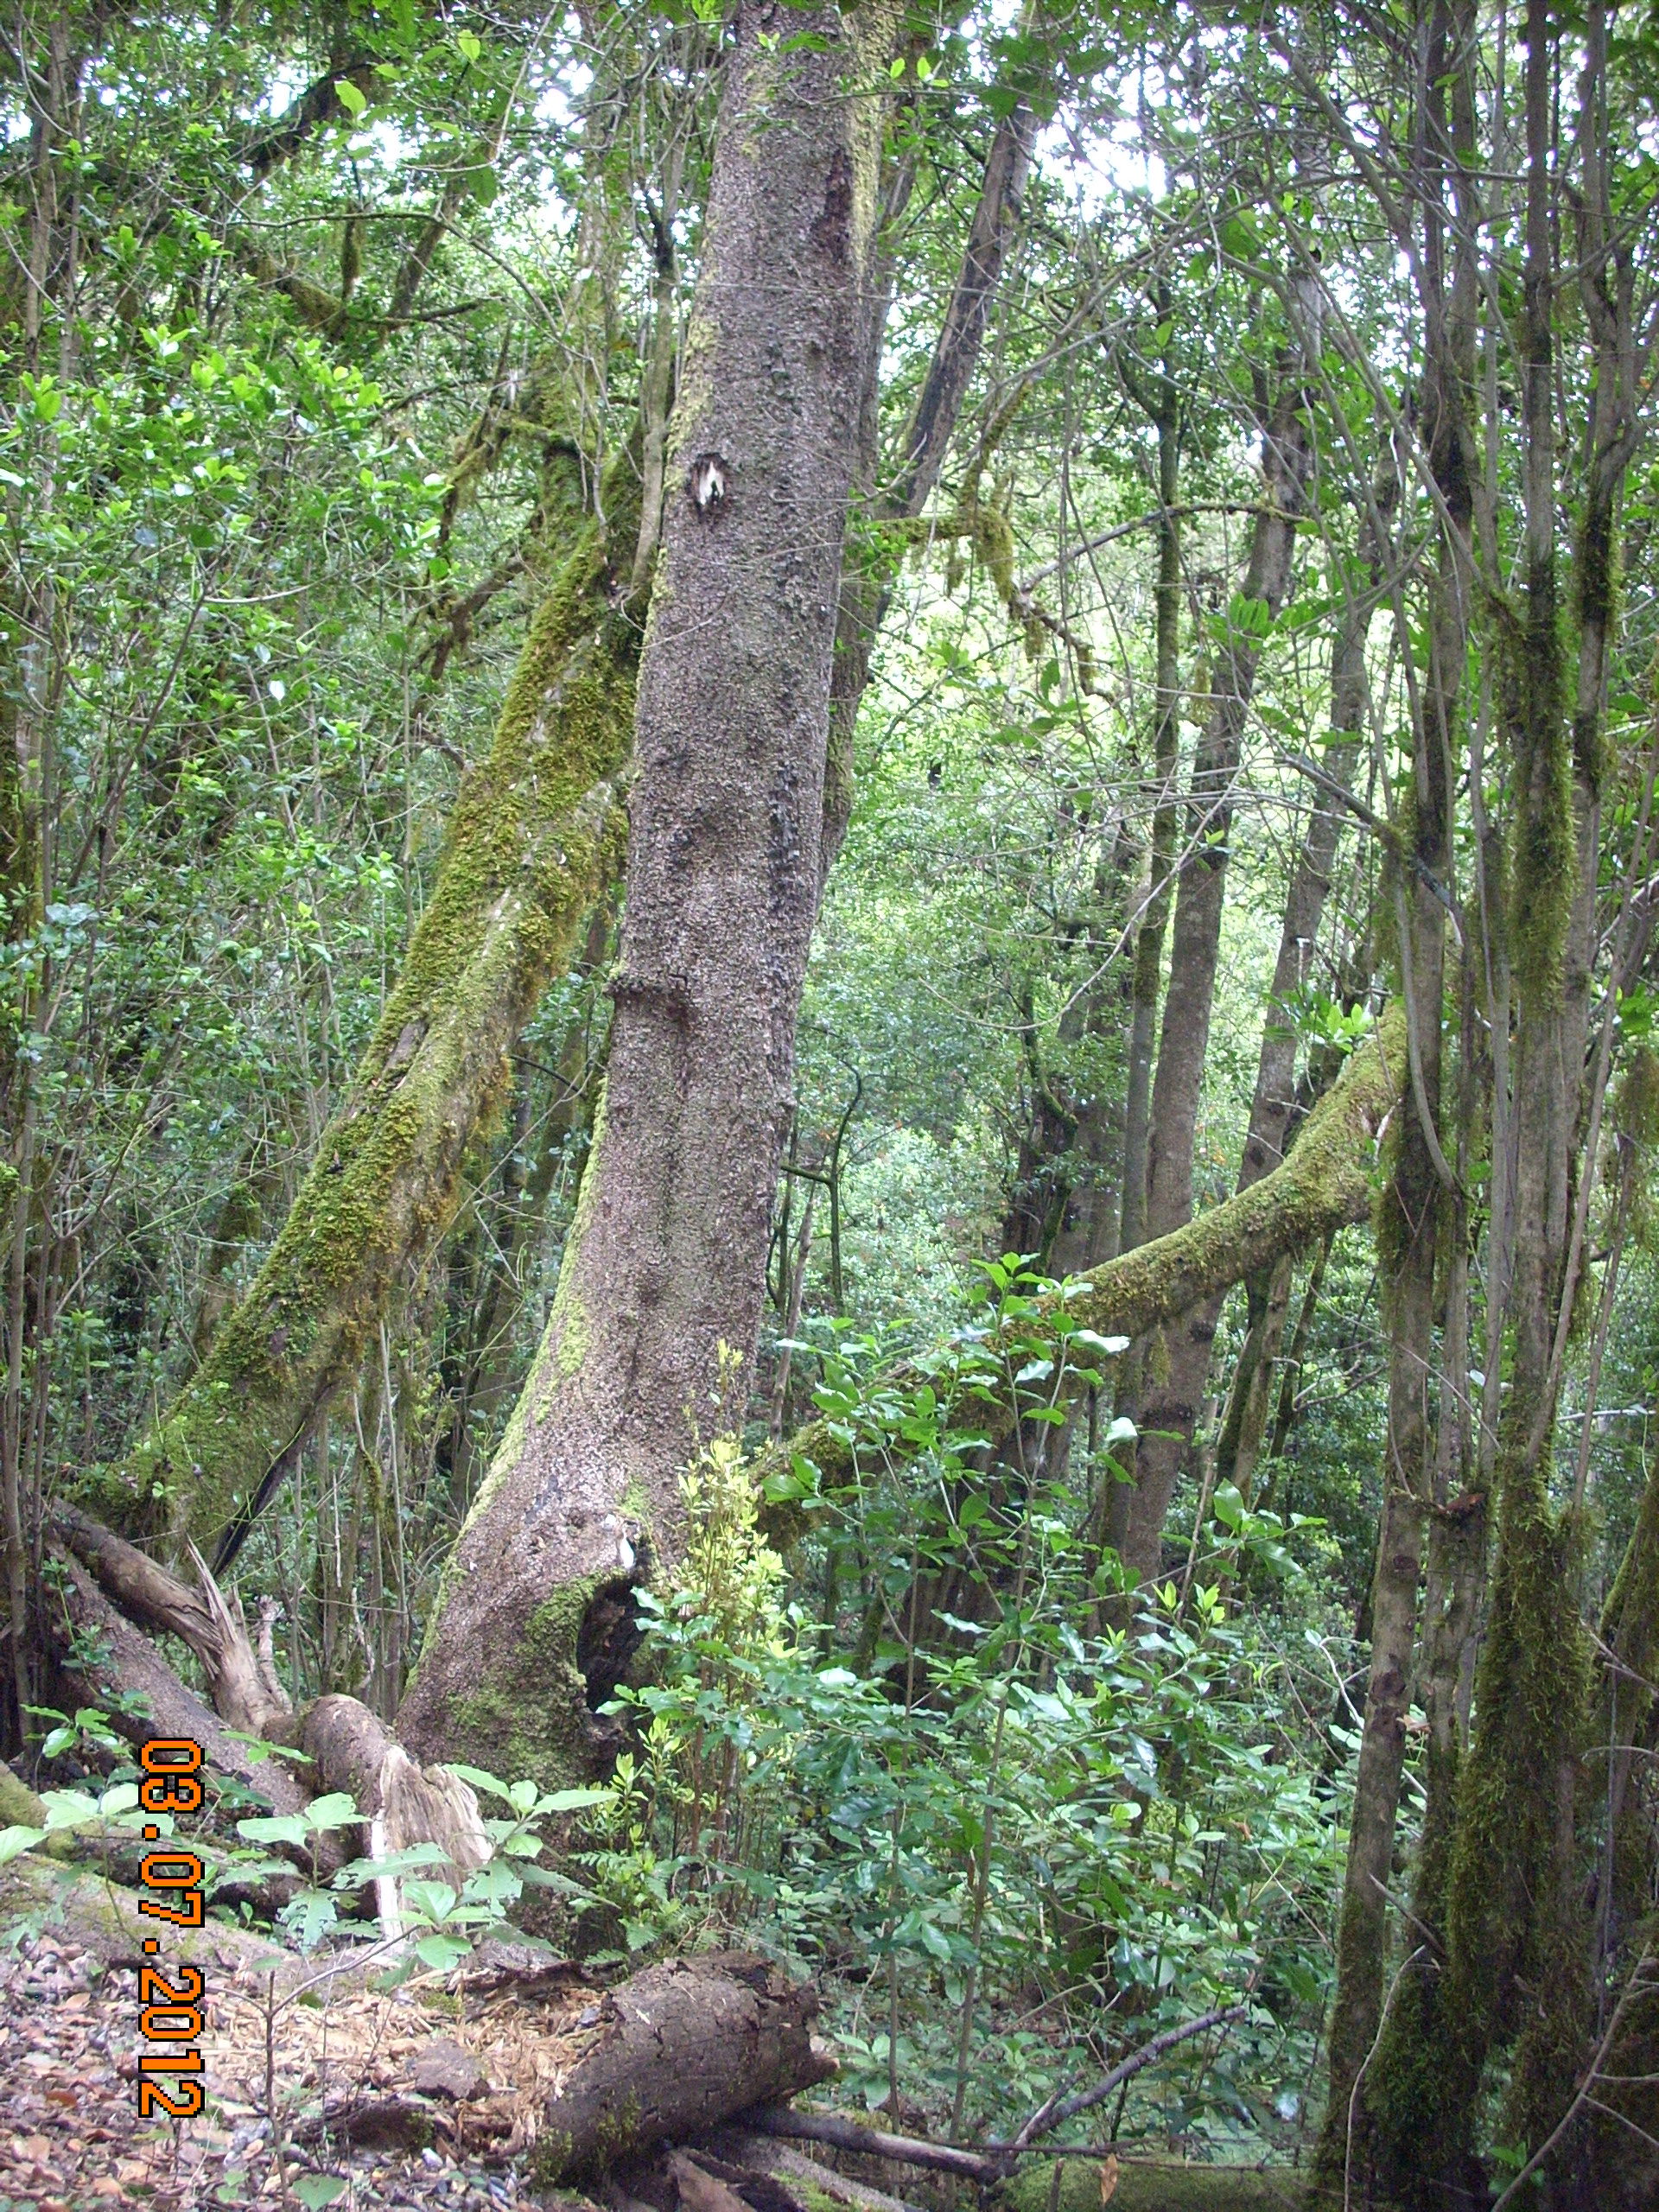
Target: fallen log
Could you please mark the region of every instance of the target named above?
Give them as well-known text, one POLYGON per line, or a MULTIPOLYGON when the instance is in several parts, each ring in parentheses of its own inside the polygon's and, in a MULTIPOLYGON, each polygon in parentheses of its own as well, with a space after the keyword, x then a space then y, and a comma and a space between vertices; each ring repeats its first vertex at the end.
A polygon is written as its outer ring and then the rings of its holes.
POLYGON ((594 2041, 548 2100, 538 2147, 538 2178, 549 2184, 585 2175, 670 2141, 690 2140, 751 2105, 780 2102, 835 2072, 835 2061, 812 2035, 818 2000, 810 1984, 796 1984, 773 1963, 753 1955, 732 1952, 668 1961, 633 1978, 601 2000, 601 2016, 594 2041))

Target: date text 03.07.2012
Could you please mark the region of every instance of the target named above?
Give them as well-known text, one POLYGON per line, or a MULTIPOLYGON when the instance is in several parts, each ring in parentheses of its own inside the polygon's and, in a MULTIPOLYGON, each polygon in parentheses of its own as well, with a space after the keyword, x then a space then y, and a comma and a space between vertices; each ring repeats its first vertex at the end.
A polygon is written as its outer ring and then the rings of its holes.
MULTIPOLYGON (((202 2110, 201 2055, 203 1974, 198 1967, 181 1962, 166 1969, 146 1963, 139 1969, 140 2029, 151 2045, 138 2058, 137 2088, 140 2115, 192 2119, 202 2110)), ((202 1804, 202 1747, 192 1739, 161 1739, 145 1745, 138 1756, 145 1777, 140 1787, 140 1802, 145 1812, 175 1815, 194 1813, 202 1804)), ((147 1853, 139 1870, 144 1887, 161 1895, 139 1900, 139 1913, 175 1926, 198 1928, 203 1924, 202 1860, 193 1852, 169 1846, 147 1853)), ((143 1940, 147 1961, 162 1951, 159 1937, 143 1940)), ((161 1841, 161 1827, 146 1824, 142 1833, 147 1844, 161 1841)))

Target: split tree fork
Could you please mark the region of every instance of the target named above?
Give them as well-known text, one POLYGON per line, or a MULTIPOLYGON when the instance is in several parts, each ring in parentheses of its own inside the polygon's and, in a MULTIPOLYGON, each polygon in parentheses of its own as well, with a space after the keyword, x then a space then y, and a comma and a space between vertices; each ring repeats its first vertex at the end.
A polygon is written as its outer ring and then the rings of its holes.
MULTIPOLYGON (((567 550, 531 626, 490 756, 464 789, 434 899, 417 932, 405 972, 319 1156, 245 1301, 219 1329, 202 1369, 124 1471, 140 1501, 158 1483, 169 1497, 175 1547, 194 1537, 223 1562, 293 1465, 331 1394, 351 1375, 397 1281, 421 1263, 454 1211, 467 1145, 499 1098, 508 1052, 547 981, 567 957, 588 905, 620 863, 625 824, 616 802, 633 721, 633 673, 656 518, 630 507, 631 468, 619 461, 605 486, 603 520, 582 499, 581 455, 573 442, 556 449, 546 505, 567 550)), ((904 446, 899 490, 886 504, 911 512, 935 481, 981 346, 989 301, 1007 256, 1034 129, 1030 101, 1017 100, 995 133, 963 273, 904 446)), ((849 466, 873 477, 880 289, 869 282, 881 124, 890 75, 843 99, 847 249, 865 264, 851 295, 859 319, 836 337, 836 374, 857 378, 849 466)), ((845 779, 836 779, 823 819, 802 826, 806 795, 823 779, 802 745, 790 770, 789 832, 814 853, 813 911, 823 866, 845 823, 845 779)), ((785 598, 827 589, 835 606, 845 492, 810 518, 815 561, 832 565, 778 584, 785 598)), ((867 672, 870 610, 854 590, 839 660, 838 723, 849 730, 867 672)), ((690 501, 699 528, 730 522, 741 510, 715 457, 698 480, 707 499, 696 500, 683 425, 676 501, 690 501)), ((879 12, 860 24, 858 51, 870 79, 887 70, 870 42, 890 41, 893 26, 879 12)), ((691 357, 702 382, 687 398, 709 404, 706 359, 691 357)), ((821 200, 805 218, 836 245, 821 200)), ((646 460, 661 442, 654 417, 641 426, 646 460)), ((661 378, 646 380, 653 407, 664 399, 661 378)), ((849 41, 822 66, 846 67, 849 41)))
MULTIPOLYGON (((499 1770, 563 1778, 588 1762, 591 1714, 619 1661, 590 1647, 594 1626, 626 1618, 607 1593, 628 1583, 645 1541, 671 1545, 684 1421, 721 1341, 750 1343, 757 1320, 778 1135, 764 1106, 786 1096, 801 963, 817 903, 830 643, 843 516, 867 427, 868 359, 843 278, 873 268, 880 101, 837 92, 739 150, 729 137, 752 80, 813 68, 839 86, 852 54, 867 68, 874 18, 817 56, 766 53, 749 14, 730 76, 705 271, 671 466, 651 684, 641 691, 630 903, 609 1094, 548 1343, 461 1546, 403 1724, 422 1754, 463 1751, 499 1770), (735 252, 747 272, 776 267, 778 300, 763 336, 755 327, 753 287, 726 281, 735 252), (735 728, 755 753, 735 791, 719 743, 735 728), (732 1073, 742 1059, 748 1141, 730 1136, 732 1073), (698 629, 690 615, 719 577, 721 620, 698 629), (741 611, 737 655, 717 646, 730 607, 741 611), (721 1193, 718 1228, 685 1175, 695 1160, 697 1186, 721 1193), (751 997, 734 1007, 721 972, 748 975, 751 997), (779 176, 758 195, 753 169, 776 163, 779 176), (649 1434, 626 1399, 645 1400, 655 1409, 649 1434), (626 1209, 644 1205, 651 1217, 625 1228, 626 1209), (700 723, 711 733, 702 750, 684 741, 700 723), (732 1223, 756 1249, 732 1249, 732 1223)), ((1141 1331, 1363 1211, 1365 1160, 1397 1078, 1399 1055, 1379 1046, 1314 1119, 1281 1174, 1099 1278, 1105 1325, 1141 1331)), ((503 728, 512 746, 551 747, 517 777, 541 792, 563 761, 558 717, 573 690, 559 652, 524 670, 503 728)), ((411 1078, 429 1041, 387 1022, 378 1040, 378 1105, 405 1133, 426 1093, 411 1078)), ((577 665, 615 706, 617 658, 590 626, 578 632, 577 665)), ((492 890, 489 909, 505 944, 532 904, 514 880, 492 890)), ((353 1152, 321 1160, 311 1186, 317 1206, 353 1188, 353 1152)), ((623 565, 594 531, 583 582, 562 604, 592 609, 591 581, 623 565)), ((996 154, 988 172, 998 194, 1018 190, 1021 164, 996 154)), ((542 815, 553 860, 570 850, 558 817, 542 815)), ((238 1400, 228 1391, 197 1400, 207 1423, 238 1400)), ((983 224, 963 280, 983 289, 983 224)), ((499 856, 482 799, 474 819, 487 856, 499 856)), ((320 1249, 314 1233, 291 1223, 288 1251, 320 1249)), ((413 1207, 411 1247, 433 1224, 413 1207)), ((448 1033, 465 1039, 464 1007, 455 1004, 448 1033)), ((252 1305, 280 1278, 269 1263, 252 1305)))
MULTIPOLYGON (((553 978, 569 965, 593 906, 621 872, 627 827, 620 800, 632 741, 634 683, 661 521, 662 450, 672 375, 677 297, 659 267, 652 365, 628 451, 614 456, 591 499, 592 467, 573 435, 553 438, 537 535, 559 550, 514 672, 490 752, 463 784, 437 881, 391 998, 266 1260, 244 1300, 218 1328, 202 1366, 90 1503, 124 1528, 145 1523, 154 1488, 165 1491, 168 1542, 176 1560, 187 1538, 224 1568, 255 1518, 296 1465, 330 1400, 354 1373, 397 1287, 419 1270, 454 1216, 467 1153, 510 1084, 509 1053, 553 978)), ((990 305, 1016 232, 1035 119, 1032 97, 1020 96, 994 134, 968 245, 923 390, 902 439, 896 483, 876 497, 876 385, 890 276, 881 269, 861 298, 857 478, 885 523, 917 516, 938 480, 982 348, 990 305)), ((827 872, 851 806, 851 738, 891 571, 856 569, 842 582, 819 867, 827 872)), ((883 213, 902 207, 908 170, 900 160, 885 178, 883 213)), ((556 431, 567 412, 592 412, 552 394, 542 408, 556 431)), ((470 444, 457 467, 468 481, 482 463, 470 444)), ((891 537, 890 563, 903 555, 902 531, 891 537)))

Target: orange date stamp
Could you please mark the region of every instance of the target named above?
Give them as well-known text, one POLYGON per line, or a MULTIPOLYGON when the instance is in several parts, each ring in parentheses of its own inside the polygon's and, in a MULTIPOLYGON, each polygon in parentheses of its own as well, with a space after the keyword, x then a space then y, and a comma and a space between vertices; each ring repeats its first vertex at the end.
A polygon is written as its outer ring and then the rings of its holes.
MULTIPOLYGON (((182 1961, 174 1967, 144 1964, 139 1971, 140 2031, 151 2046, 138 2057, 137 2088, 140 2116, 164 2115, 181 2120, 199 2116, 204 2103, 200 2050, 204 1977, 200 1969, 182 1961)), ((203 1862, 197 1853, 169 1845, 147 1853, 141 1864, 140 1877, 145 1889, 162 1894, 139 1901, 139 1914, 175 1926, 194 1929, 203 1926, 203 1862)), ((174 1815, 194 1813, 203 1802, 202 1747, 192 1739, 156 1738, 142 1747, 138 1761, 145 1774, 138 1793, 145 1812, 174 1815)), ((142 1942, 147 1959, 161 1954, 161 1938, 151 1936, 142 1942)), ((141 1831, 146 1843, 162 1843, 162 1828, 148 1824, 141 1831)))

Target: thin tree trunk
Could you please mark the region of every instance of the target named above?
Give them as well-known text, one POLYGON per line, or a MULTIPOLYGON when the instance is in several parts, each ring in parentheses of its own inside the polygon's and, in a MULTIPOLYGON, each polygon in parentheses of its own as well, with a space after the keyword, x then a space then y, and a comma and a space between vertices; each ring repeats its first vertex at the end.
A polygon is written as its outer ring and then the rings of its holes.
MULTIPOLYGON (((1238 1188, 1247 1188, 1281 1161, 1294 1116, 1298 1039, 1293 1015, 1296 1000, 1311 978, 1342 821, 1335 800, 1350 787, 1359 754, 1368 698, 1365 652, 1385 551, 1378 542, 1375 518, 1362 524, 1363 577, 1351 581, 1344 611, 1332 646, 1330 734, 1322 766, 1332 789, 1328 798, 1313 793, 1307 826, 1287 892, 1281 937, 1264 1021, 1251 1114, 1240 1166, 1238 1188)), ((1217 1444, 1215 1478, 1249 1496, 1266 1425, 1274 1374, 1289 1303, 1290 1265, 1287 1258, 1248 1284, 1249 1324, 1217 1444)), ((1212 1300, 1207 1313, 1188 1325, 1196 1344, 1213 1337, 1220 1318, 1220 1303, 1212 1300)), ((1392 480, 1384 479, 1373 507, 1377 519, 1391 510, 1392 480)))
MULTIPOLYGON (((1214 705, 1194 766, 1188 817, 1188 851, 1178 871, 1169 979, 1150 1114, 1146 1218, 1148 1235, 1164 1236, 1192 1218, 1194 1142, 1217 968, 1230 836, 1243 735, 1260 660, 1262 630, 1280 613, 1291 587, 1297 520, 1312 455, 1303 416, 1299 362, 1294 362, 1264 435, 1264 495, 1254 526, 1250 556, 1241 592, 1250 626, 1237 626, 1217 656, 1214 705)), ((1142 1399, 1135 1472, 1120 1547, 1126 1572, 1137 1582, 1156 1577, 1165 1517, 1193 1432, 1210 1363, 1216 1322, 1207 1305, 1163 1332, 1162 1359, 1148 1363, 1153 1379, 1142 1399)))
POLYGON ((1328 2101, 1319 2158, 1329 2173, 1352 2173, 1354 2121, 1365 2144, 1364 2109, 1355 2092, 1382 2025, 1388 1909, 1416 1631, 1425 1518, 1433 1484, 1436 1273, 1445 1192, 1439 1129, 1446 911, 1432 886, 1445 881, 1451 849, 1452 763, 1458 756, 1472 588, 1471 529, 1475 461, 1469 429, 1474 340, 1475 233, 1466 173, 1472 142, 1472 16, 1432 0, 1417 99, 1423 125, 1415 136, 1425 237, 1421 262, 1426 359, 1421 434, 1442 509, 1438 566, 1427 582, 1427 659, 1414 726, 1408 870, 1389 870, 1408 1027, 1408 1071, 1394 1167, 1378 1230, 1390 1349, 1382 1518, 1371 1596, 1371 1656, 1338 1926, 1338 1979, 1330 2037, 1328 2101), (1459 240, 1448 271, 1446 238, 1459 240))
POLYGON ((727 1346, 750 1356, 760 1324, 774 1189, 792 1087, 795 1020, 819 893, 823 778, 841 550, 855 463, 864 369, 859 302, 871 277, 883 103, 873 89, 889 48, 897 9, 804 14, 800 40, 779 51, 766 6, 745 3, 727 67, 704 250, 675 424, 659 582, 639 683, 626 905, 605 1098, 546 1338, 509 1431, 448 1566, 398 1732, 421 1756, 461 1752, 500 1773, 569 1777, 593 1758, 589 1694, 616 1661, 589 1648, 601 1619, 629 1632, 625 1596, 642 1559, 671 1560, 682 1534, 678 1475, 727 1346))
POLYGON ((1156 435, 1158 480, 1157 574, 1154 589, 1154 692, 1150 829, 1145 902, 1135 938, 1126 1076, 1120 1250, 1131 1251, 1147 1235, 1148 1134, 1153 1062, 1179 814, 1173 787, 1180 741, 1179 634, 1182 576, 1179 517, 1180 407, 1167 353, 1150 410, 1156 435))
MULTIPOLYGON (((920 393, 902 437, 896 479, 883 493, 877 488, 880 371, 893 281, 891 267, 880 264, 861 333, 863 363, 855 491, 881 523, 904 522, 919 518, 936 485, 982 347, 993 301, 1019 228, 1038 122, 1031 100, 1022 93, 998 124, 990 147, 964 256, 920 393)), ((874 646, 892 595, 893 570, 861 558, 847 564, 840 588, 820 861, 826 876, 845 835, 852 807, 854 745, 859 709, 868 682, 874 646)), ((889 180, 883 226, 901 213, 913 176, 909 155, 889 180)))

